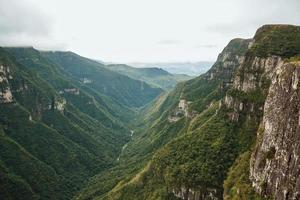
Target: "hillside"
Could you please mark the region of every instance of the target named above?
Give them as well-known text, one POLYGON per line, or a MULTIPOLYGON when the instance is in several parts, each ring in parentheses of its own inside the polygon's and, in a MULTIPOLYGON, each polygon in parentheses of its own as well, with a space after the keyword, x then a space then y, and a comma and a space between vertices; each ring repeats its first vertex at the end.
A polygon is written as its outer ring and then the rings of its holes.
POLYGON ((127 65, 117 64, 110 64, 112 65, 107 65, 107 68, 111 70, 127 76, 134 79, 138 80, 143 81, 153 86, 161 88, 165 90, 170 90, 174 88, 177 83, 191 79, 192 77, 187 75, 181 74, 171 74, 168 72, 160 68, 135 68, 127 65))
POLYGON ((133 137, 122 154, 119 165, 111 169, 106 173, 94 177, 84 189, 78 194, 77 199, 87 199, 91 198, 100 199, 189 199, 193 200, 204 199, 299 199, 299 193, 299 148, 299 84, 300 27, 288 25, 267 25, 259 28, 253 39, 246 40, 240 39, 234 39, 226 46, 211 69, 206 73, 196 78, 178 85, 169 95, 162 96, 142 111, 140 118, 136 122, 136 129, 133 137))
MULTIPOLYGON (((0 84, 1 88, 0 99, 0 139, 1 145, 0 162, 1 172, 0 177, 1 181, 0 194, 1 199, 70 199, 74 194, 88 178, 114 165, 123 145, 130 139, 130 131, 127 123, 136 115, 135 106, 144 106, 159 94, 161 90, 153 88, 143 83, 99 67, 82 63, 74 61, 72 65, 78 69, 83 68, 96 74, 98 79, 94 85, 89 86, 87 82, 83 83, 77 76, 68 73, 60 66, 50 60, 38 51, 32 48, 0 48, 0 84), (102 85, 108 84, 109 79, 119 79, 109 86, 115 87, 113 91, 105 93, 95 89, 99 85, 102 78, 108 82, 103 81, 102 85), (123 100, 115 101, 114 96, 122 95, 122 92, 126 92, 127 98, 135 99, 139 93, 142 97, 131 104, 127 104, 123 100), (141 92, 141 85, 145 86, 141 92)), ((79 57, 72 53, 64 54, 79 57)), ((84 61, 88 62, 88 59, 80 57, 84 61)))
POLYGON ((51 61, 58 65, 63 72, 67 74, 84 84, 88 87, 96 91, 106 95, 110 97, 121 104, 131 107, 140 107, 148 103, 161 93, 163 91, 161 89, 150 86, 141 81, 131 79, 126 76, 108 70, 101 64, 92 60, 82 57, 71 52, 42 52, 42 55, 51 61))

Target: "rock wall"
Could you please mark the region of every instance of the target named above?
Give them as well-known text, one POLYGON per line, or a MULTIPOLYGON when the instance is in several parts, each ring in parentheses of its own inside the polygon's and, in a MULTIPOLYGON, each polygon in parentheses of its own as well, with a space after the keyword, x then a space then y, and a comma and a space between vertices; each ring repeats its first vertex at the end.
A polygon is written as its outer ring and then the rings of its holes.
POLYGON ((257 134, 257 145, 251 159, 250 176, 253 186, 258 193, 266 197, 273 197, 276 199, 300 199, 300 162, 298 159, 300 154, 300 130, 299 126, 300 122, 299 116, 300 104, 299 82, 300 78, 300 66, 299 62, 285 63, 281 57, 277 56, 271 56, 266 58, 262 58, 254 57, 250 60, 246 60, 239 68, 232 87, 233 92, 228 92, 224 100, 225 105, 233 111, 229 115, 232 121, 240 121, 241 116, 245 115, 249 118, 256 117, 256 121, 262 121, 257 134))
POLYGON ((281 65, 276 68, 276 73, 273 74, 272 81, 264 107, 264 115, 262 124, 258 132, 258 143, 251 159, 250 174, 253 185, 256 191, 265 196, 272 197, 276 199, 289 199, 293 200, 300 199, 300 162, 299 158, 300 154, 300 72, 300 61, 296 62, 292 62, 281 65))
POLYGON ((217 191, 214 189, 206 189, 202 191, 199 189, 192 189, 190 188, 182 187, 178 189, 173 189, 172 191, 174 195, 178 198, 185 200, 217 200, 219 199, 215 197, 217 191))
POLYGON ((9 103, 13 102, 13 98, 11 90, 9 83, 9 79, 12 79, 12 77, 10 73, 10 69, 9 66, 0 65, 0 103, 9 103))
POLYGON ((275 73, 277 68, 281 67, 284 63, 282 58, 278 56, 270 56, 266 58, 252 57, 247 57, 244 61, 239 67, 233 81, 233 84, 230 91, 226 95, 224 101, 225 106, 233 110, 229 114, 232 121, 238 121, 242 113, 248 115, 249 118, 254 116, 258 117, 262 115, 263 111, 263 106, 265 98, 267 95, 271 80, 275 73))
MULTIPOLYGON (((232 121, 236 121, 239 124, 245 123, 245 119, 254 119, 255 125, 250 124, 256 134, 256 143, 245 150, 252 151, 252 155, 250 161, 250 179, 236 185, 233 183, 227 191, 240 191, 236 186, 247 188, 252 185, 256 192, 266 198, 279 200, 300 199, 300 178, 299 180, 300 163, 298 160, 300 152, 300 131, 299 127, 300 121, 300 104, 299 83, 300 75, 299 56, 300 52, 299 45, 300 30, 299 27, 280 25, 268 25, 259 29, 250 45, 251 47, 245 55, 244 61, 239 67, 234 77, 233 85, 227 93, 225 98, 221 104, 226 106, 230 112, 228 114, 232 121)), ((228 194, 232 198, 240 195, 228 194)), ((235 180, 232 176, 230 181, 235 180)))

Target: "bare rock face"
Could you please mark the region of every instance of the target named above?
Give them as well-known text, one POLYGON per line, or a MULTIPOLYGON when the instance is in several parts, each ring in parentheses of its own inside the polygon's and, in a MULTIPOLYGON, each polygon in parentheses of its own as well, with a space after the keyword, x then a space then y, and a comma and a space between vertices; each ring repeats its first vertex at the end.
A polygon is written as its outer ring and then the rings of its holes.
POLYGON ((263 109, 263 100, 258 100, 267 94, 270 82, 276 71, 276 69, 281 67, 284 63, 281 57, 277 56, 271 56, 266 58, 252 57, 248 57, 241 63, 233 80, 232 91, 227 93, 225 97, 224 102, 225 106, 233 110, 230 114, 231 121, 238 121, 240 112, 245 111, 249 114, 253 113, 254 115, 258 112, 262 113, 263 109))
POLYGON ((216 196, 217 191, 214 189, 207 189, 204 191, 199 190, 201 189, 194 189, 183 187, 182 187, 178 189, 173 189, 173 193, 176 197, 181 199, 184 200, 204 200, 202 199, 209 200, 218 200, 218 198, 216 196))
POLYGON ((239 71, 240 73, 235 76, 233 87, 244 92, 250 92, 262 86, 264 80, 266 79, 270 79, 273 75, 275 71, 274 71, 277 67, 282 65, 283 61, 281 57, 277 56, 269 56, 271 57, 263 58, 256 57, 252 58, 247 58, 247 61, 243 63, 244 64, 240 66, 239 71))
POLYGON ((249 45, 251 41, 251 39, 241 39, 237 38, 230 41, 229 43, 223 50, 219 55, 216 62, 209 71, 205 74, 205 78, 208 80, 221 80, 226 84, 231 84, 233 75, 235 70, 237 69, 237 67, 243 63, 245 58, 245 53, 249 47, 249 45))
POLYGON ((10 73, 10 70, 8 66, 0 65, 0 99, 0 104, 3 103, 9 103, 13 102, 13 97, 9 83, 9 79, 12 79, 12 77, 10 73))
POLYGON ((251 159, 250 174, 250 178, 256 191, 262 195, 268 197, 273 197, 277 199, 293 200, 300 199, 300 118, 300 61, 282 64, 277 66, 276 71, 272 76, 272 81, 266 101, 265 100, 263 121, 258 131, 258 140, 257 145, 251 159))

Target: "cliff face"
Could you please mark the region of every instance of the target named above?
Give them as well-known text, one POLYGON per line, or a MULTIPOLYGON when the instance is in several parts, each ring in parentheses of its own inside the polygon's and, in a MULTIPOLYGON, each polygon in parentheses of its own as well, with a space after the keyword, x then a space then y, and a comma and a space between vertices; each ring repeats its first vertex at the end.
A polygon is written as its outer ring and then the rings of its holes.
POLYGON ((251 120, 255 123, 252 124, 253 130, 247 134, 252 134, 251 138, 255 138, 255 133, 257 136, 252 145, 245 149, 246 153, 238 160, 229 172, 229 176, 225 182, 225 189, 224 198, 228 199, 245 197, 245 193, 253 195, 250 191, 252 185, 256 192, 263 197, 279 199, 298 199, 300 186, 299 173, 299 164, 298 157, 300 152, 299 139, 299 73, 299 51, 300 28, 295 26, 276 25, 259 28, 256 34, 250 48, 246 54, 244 62, 239 67, 235 76, 233 85, 226 95, 223 103, 232 111, 228 114, 231 120, 241 123, 245 120, 251 120), (249 167, 243 163, 248 162, 252 150, 252 154, 249 167), (237 178, 238 176, 247 174, 247 178, 237 178), (239 171, 245 171, 241 174, 232 170, 239 171))
POLYGON ((262 124, 258 133, 260 140, 258 143, 252 156, 250 172, 252 181, 256 191, 265 196, 272 196, 276 199, 300 199, 300 162, 299 158, 300 154, 300 84, 300 61, 295 62, 289 62, 276 67, 276 73, 273 75, 271 84, 264 108, 264 115, 262 124))
POLYGON ((256 118, 256 122, 261 121, 257 133, 257 138, 256 145, 250 161, 250 177, 252 184, 257 192, 263 196, 278 199, 298 199, 300 194, 299 163, 298 158, 300 153, 299 138, 299 108, 300 104, 299 87, 299 62, 297 58, 288 59, 299 54, 299 37, 300 31, 299 27, 287 26, 264 26, 258 30, 254 38, 253 46, 246 54, 245 62, 239 67, 238 72, 234 79, 233 87, 227 95, 225 99, 225 104, 234 110, 231 116, 232 120, 239 121, 241 116, 245 115, 249 118, 256 118), (284 35, 286 37, 279 38, 284 35))
POLYGON ((9 79, 12 79, 12 76, 10 74, 9 67, 8 67, 4 65, 0 65, 0 83, 1 87, 0 96, 0 103, 9 103, 13 101, 11 90, 9 84, 9 79))
MULTIPOLYGON (((263 197, 275 197, 275 199, 298 199, 300 183, 299 176, 299 166, 298 157, 300 152, 299 143, 299 82, 299 58, 295 58, 300 54, 299 44, 300 34, 300 27, 281 25, 271 25, 260 28, 252 40, 248 40, 248 48, 244 48, 243 54, 239 54, 222 53, 213 68, 206 75, 206 79, 211 80, 218 79, 218 74, 223 74, 222 78, 223 85, 227 87, 225 98, 221 99, 219 110, 220 112, 225 106, 225 112, 231 123, 239 127, 233 131, 236 135, 238 143, 235 144, 240 155, 246 152, 244 157, 237 159, 236 167, 232 169, 244 171, 239 176, 248 176, 243 180, 241 185, 233 184, 231 189, 225 188, 224 198, 231 199, 239 197, 247 199, 256 195, 250 185, 254 185, 254 190, 263 197), (257 144, 250 161, 251 148, 255 143, 257 144), (239 162, 251 162, 251 167, 239 162), (236 66, 236 70, 226 70, 233 66, 236 66), (246 166, 242 170, 239 168, 246 166), (240 186, 246 183, 247 185, 240 186)), ((175 195, 183 199, 200 199, 201 191, 189 190, 184 186, 175 191, 175 195)), ((207 191, 209 195, 202 199, 218 198, 218 195, 207 191)), ((233 177, 226 177, 235 181, 233 177)), ((226 183, 226 187, 232 183, 226 183)), ((231 175, 235 172, 229 171, 231 175)))
POLYGON ((258 119, 262 116, 263 108, 263 104, 266 96, 268 92, 269 85, 275 71, 278 67, 282 66, 284 62, 282 58, 278 56, 272 56, 265 58, 256 57, 249 56, 251 57, 246 57, 245 61, 238 67, 237 73, 234 79, 232 87, 225 97, 224 101, 227 108, 233 109, 233 112, 229 114, 232 121, 238 121, 241 115, 244 114, 250 117, 257 117, 258 119))

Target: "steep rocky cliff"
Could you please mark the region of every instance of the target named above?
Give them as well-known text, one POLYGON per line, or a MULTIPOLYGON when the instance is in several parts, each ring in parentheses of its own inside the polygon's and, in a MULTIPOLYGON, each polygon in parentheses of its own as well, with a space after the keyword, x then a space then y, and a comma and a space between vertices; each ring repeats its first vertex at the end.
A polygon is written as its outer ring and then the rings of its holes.
POLYGON ((259 141, 252 156, 250 172, 252 182, 257 192, 265 196, 273 197, 276 199, 300 199, 300 162, 299 158, 300 154, 300 71, 300 61, 295 61, 276 66, 276 73, 273 74, 272 81, 266 101, 264 106, 263 121, 260 127, 258 134, 259 141))
POLYGON ((0 103, 9 103, 13 101, 11 90, 8 80, 13 78, 12 77, 10 74, 10 70, 9 66, 6 66, 2 64, 1 66, 0 64, 0 82, 1 86, 0 97, 0 103))
POLYGON ((253 129, 250 133, 254 139, 250 148, 244 148, 245 152, 237 160, 230 170, 224 185, 225 189, 224 196, 225 199, 239 198, 254 198, 253 187, 262 197, 280 199, 297 199, 299 191, 298 179, 299 173, 299 162, 297 165, 297 156, 299 152, 299 91, 298 87, 299 73, 299 62, 297 57, 300 53, 300 27, 284 25, 267 25, 258 29, 253 41, 252 46, 246 54, 245 61, 240 66, 234 79, 233 86, 226 95, 224 102, 227 108, 231 109, 230 116, 231 120, 239 122, 244 119, 255 121, 252 125, 253 129), (257 133, 257 138, 252 135, 257 133), (250 160, 251 151, 253 153, 250 160))

